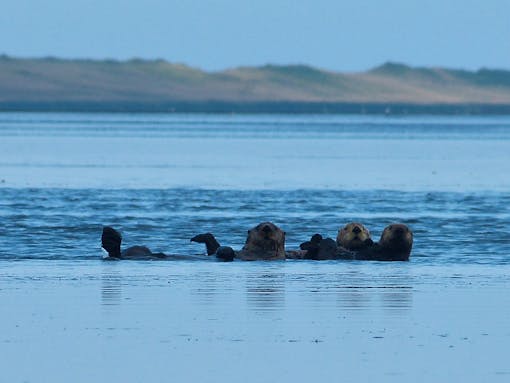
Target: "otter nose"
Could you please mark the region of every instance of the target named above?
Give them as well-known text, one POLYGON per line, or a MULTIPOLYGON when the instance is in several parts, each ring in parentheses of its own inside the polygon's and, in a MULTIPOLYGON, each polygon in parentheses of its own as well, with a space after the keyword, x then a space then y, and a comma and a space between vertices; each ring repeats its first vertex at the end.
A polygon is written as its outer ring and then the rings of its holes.
POLYGON ((353 232, 357 234, 359 234, 361 231, 361 229, 357 226, 356 225, 353 229, 353 232))
POLYGON ((262 229, 263 232, 267 234, 271 232, 272 231, 270 227, 267 225, 265 225, 262 229))

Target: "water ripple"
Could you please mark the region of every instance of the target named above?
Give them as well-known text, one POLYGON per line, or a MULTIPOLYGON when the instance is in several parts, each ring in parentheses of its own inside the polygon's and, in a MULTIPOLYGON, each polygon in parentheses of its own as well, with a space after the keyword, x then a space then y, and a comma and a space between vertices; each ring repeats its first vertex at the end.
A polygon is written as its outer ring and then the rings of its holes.
POLYGON ((238 248, 243 245, 247 229, 264 220, 273 220, 287 232, 287 248, 295 248, 315 231, 334 238, 339 227, 349 221, 358 220, 363 222, 377 239, 385 225, 395 221, 405 222, 412 227, 415 235, 412 263, 475 263, 510 264, 510 193, 442 193, 383 191, 264 191, 260 192, 244 191, 184 189, 148 190, 54 189, 14 189, 4 188, 0 204, 0 214, 3 224, 0 230, 0 258, 5 259, 64 259, 68 258, 91 259, 98 257, 100 236, 102 225, 112 225, 122 230, 125 245, 144 244, 155 250, 172 254, 193 255, 203 254, 203 248, 188 241, 196 233, 208 231, 214 232, 220 242, 238 248))

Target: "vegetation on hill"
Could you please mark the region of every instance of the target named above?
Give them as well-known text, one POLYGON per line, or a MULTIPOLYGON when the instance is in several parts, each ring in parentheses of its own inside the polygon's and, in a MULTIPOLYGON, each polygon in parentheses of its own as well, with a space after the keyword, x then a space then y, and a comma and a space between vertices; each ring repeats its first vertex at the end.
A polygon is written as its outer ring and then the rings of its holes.
POLYGON ((340 73, 319 69, 304 65, 267 65, 259 67, 243 67, 215 72, 207 72, 180 64, 175 64, 160 60, 143 60, 135 59, 126 61, 104 60, 67 60, 54 58, 22 59, 0 56, 0 109, 8 109, 14 105, 52 105, 58 109, 58 105, 92 105, 135 104, 140 105, 201 104, 250 104, 268 105, 272 103, 289 104, 394 104, 417 105, 499 105, 510 106, 510 71, 482 69, 475 71, 456 70, 440 68, 416 68, 397 63, 387 63, 369 71, 357 73, 340 73))

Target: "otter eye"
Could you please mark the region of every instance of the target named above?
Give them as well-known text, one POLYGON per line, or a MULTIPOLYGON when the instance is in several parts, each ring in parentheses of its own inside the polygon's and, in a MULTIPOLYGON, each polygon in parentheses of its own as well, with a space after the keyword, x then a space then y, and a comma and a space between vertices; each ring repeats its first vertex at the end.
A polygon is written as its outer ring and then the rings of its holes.
POLYGON ((389 230, 392 230, 393 228, 393 226, 391 224, 389 227, 389 230))

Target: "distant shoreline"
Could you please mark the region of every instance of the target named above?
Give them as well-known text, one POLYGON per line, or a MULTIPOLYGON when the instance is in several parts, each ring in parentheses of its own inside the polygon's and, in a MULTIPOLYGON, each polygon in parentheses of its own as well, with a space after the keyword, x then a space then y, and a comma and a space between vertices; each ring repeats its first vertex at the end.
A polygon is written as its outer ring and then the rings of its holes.
POLYGON ((159 103, 137 102, 0 102, 0 112, 73 112, 96 113, 177 113, 236 114, 324 114, 391 115, 510 115, 510 104, 477 104, 473 103, 459 104, 424 104, 402 103, 346 103, 324 102, 246 102, 242 103, 226 102, 163 102, 159 103))
POLYGON ((54 58, 38 59, 19 59, 0 55, 0 111, 96 112, 161 113, 235 113, 348 114, 413 115, 420 114, 443 115, 510 115, 510 70, 483 69, 473 71, 439 68, 412 67, 402 64, 389 62, 368 71, 357 73, 332 72, 304 65, 267 65, 256 67, 242 67, 216 72, 209 72, 179 64, 158 60, 103 61, 93 60, 67 60, 54 58))

